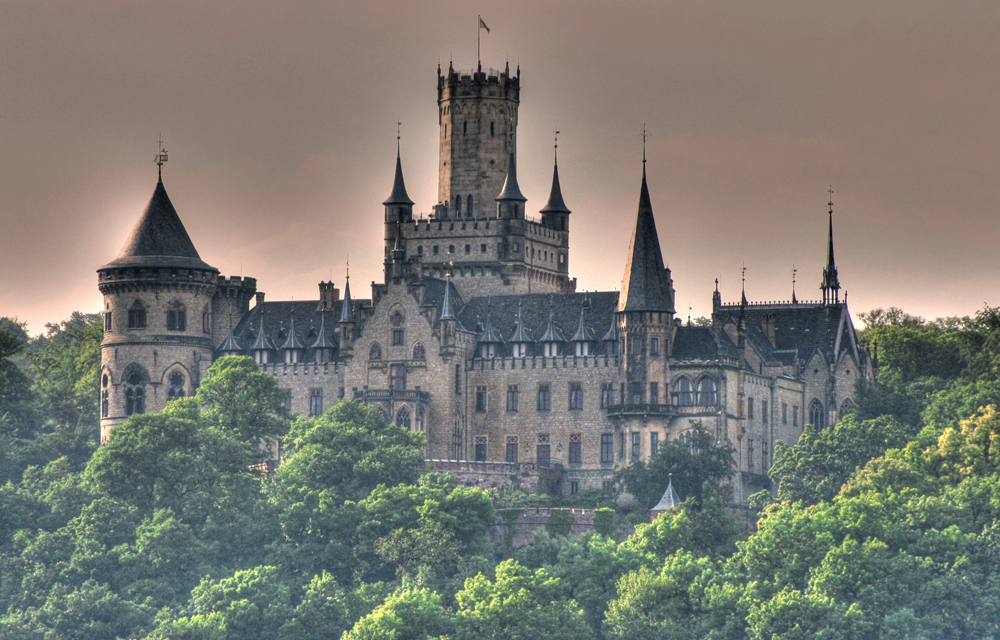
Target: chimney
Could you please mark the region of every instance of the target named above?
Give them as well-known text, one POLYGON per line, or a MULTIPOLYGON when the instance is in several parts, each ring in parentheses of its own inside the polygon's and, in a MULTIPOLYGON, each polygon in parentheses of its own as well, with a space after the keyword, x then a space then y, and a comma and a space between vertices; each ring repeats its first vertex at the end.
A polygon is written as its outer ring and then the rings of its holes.
POLYGON ((255 306, 259 306, 263 304, 265 299, 265 293, 260 291, 255 293, 255 306))
POLYGON ((334 309, 334 303, 339 300, 340 292, 334 285, 333 281, 327 282, 320 281, 319 286, 319 309, 334 309))

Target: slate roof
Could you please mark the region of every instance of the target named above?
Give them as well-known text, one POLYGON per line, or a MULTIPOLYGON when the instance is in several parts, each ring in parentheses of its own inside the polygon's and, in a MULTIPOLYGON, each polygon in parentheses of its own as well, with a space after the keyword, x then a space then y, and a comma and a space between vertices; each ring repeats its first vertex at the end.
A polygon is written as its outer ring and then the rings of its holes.
POLYGON ((674 302, 669 272, 664 265, 647 187, 645 167, 644 165, 636 220, 629 247, 627 260, 623 276, 619 309, 623 311, 674 311, 674 302))
POLYGON ((187 233, 163 186, 162 180, 158 180, 151 198, 144 212, 136 223, 116 259, 100 269, 148 266, 207 270, 218 273, 218 269, 214 268, 202 261, 193 243, 187 233))
POLYGON ((721 356, 734 358, 738 355, 736 346, 724 332, 719 335, 715 334, 710 327, 703 327, 683 325, 677 327, 673 345, 672 356, 675 360, 715 360, 721 356))
POLYGON ((547 202, 540 211, 540 213, 572 213, 567 207, 563 199, 559 178, 557 160, 554 165, 553 176, 550 194, 547 202))
POLYGON ((505 200, 510 201, 518 201, 525 202, 527 199, 522 195, 517 181, 516 170, 516 159, 513 150, 510 155, 506 178, 501 192, 495 199, 501 201, 505 200))
MULTIPOLYGON (((611 323, 617 304, 619 293, 614 291, 564 294, 528 294, 471 298, 457 315, 462 326, 478 335, 482 333, 488 324, 501 336, 510 336, 506 341, 511 342, 517 328, 516 321, 520 304, 523 330, 530 336, 543 336, 549 325, 549 315, 551 310, 553 332, 557 331, 563 336, 573 336, 579 327, 581 306, 586 298, 590 300, 590 306, 585 309, 584 320, 585 326, 602 333, 611 323)), ((528 355, 541 355, 541 345, 532 343, 528 355)))
POLYGON ((241 319, 233 331, 234 336, 244 345, 253 345, 245 350, 266 349, 276 350, 275 345, 281 344, 281 348, 292 348, 305 349, 305 361, 311 361, 314 348, 337 348, 339 344, 339 328, 335 323, 325 324, 324 312, 334 318, 339 317, 344 301, 338 300, 331 309, 321 310, 317 299, 311 301, 283 301, 265 302, 250 309, 241 319), (296 338, 296 347, 287 347, 293 320, 296 338), (263 336, 259 333, 260 319, 263 314, 265 331, 263 336), (327 345, 320 344, 320 329, 324 331, 323 340, 327 345), (266 346, 260 346, 262 339, 266 341, 266 346))
POLYGON ((397 159, 393 186, 390 195, 383 203, 383 205, 414 205, 413 201, 409 199, 405 186, 401 166, 401 161, 398 149, 397 152, 397 159))

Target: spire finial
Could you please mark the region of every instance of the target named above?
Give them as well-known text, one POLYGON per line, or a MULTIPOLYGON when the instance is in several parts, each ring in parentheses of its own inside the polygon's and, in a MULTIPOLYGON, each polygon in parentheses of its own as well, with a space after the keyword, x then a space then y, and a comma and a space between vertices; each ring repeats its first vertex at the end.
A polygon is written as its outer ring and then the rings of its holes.
POLYGON ((715 292, 719 293, 719 278, 715 278, 715 292))
POLYGON ((688 312, 689 310, 687 322, 688 326, 692 325, 691 324, 691 315, 692 307, 689 303, 689 307, 688 312))
POLYGON ((797 303, 796 293, 795 290, 797 270, 793 262, 793 267, 791 271, 792 279, 792 303, 795 304, 797 303))
POLYGON ((642 139, 643 149, 643 156, 642 161, 644 165, 646 162, 646 142, 649 135, 646 130, 645 124, 643 124, 643 130, 641 135, 642 139))
POLYGON ((168 161, 168 151, 163 147, 162 134, 159 134, 157 143, 158 147, 158 152, 153 162, 158 166, 158 177, 162 178, 162 165, 168 161))
POLYGON ((348 282, 350 277, 349 274, 349 254, 347 254, 346 265, 346 279, 348 282))
POLYGON ((397 156, 400 157, 400 141, 401 137, 400 130, 401 126, 401 122, 397 117, 397 156))
POLYGON ((832 199, 833 193, 832 185, 830 185, 828 192, 830 196, 830 199, 828 203, 829 209, 829 213, 833 214, 832 213, 832 209, 833 203, 832 199))
POLYGON ((553 130, 554 136, 554 147, 555 153, 554 153, 556 164, 557 162, 558 139, 558 136, 561 132, 558 130, 553 130))

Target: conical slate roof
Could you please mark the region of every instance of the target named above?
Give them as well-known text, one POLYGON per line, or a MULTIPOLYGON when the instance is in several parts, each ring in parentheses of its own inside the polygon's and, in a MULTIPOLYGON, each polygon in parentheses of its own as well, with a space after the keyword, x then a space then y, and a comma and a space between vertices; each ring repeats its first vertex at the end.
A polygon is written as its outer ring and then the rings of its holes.
POLYGON ((553 313, 550 312, 549 318, 546 329, 541 338, 539 338, 539 342, 563 342, 564 338, 558 328, 553 325, 553 313))
POLYGON ((328 338, 325 328, 325 310, 321 310, 321 323, 317 337, 311 346, 312 349, 330 348, 334 348, 335 344, 328 338))
POLYGON ((518 185, 516 173, 516 161, 514 152, 511 150, 506 178, 501 192, 496 198, 497 201, 517 201, 524 202, 527 200, 522 194, 518 185))
POLYGON ((574 342, 588 342, 596 339, 596 335, 592 328, 586 326, 584 316, 585 310, 582 304, 581 306, 580 321, 576 332, 570 340, 574 342))
POLYGON ((294 321, 294 316, 291 316, 289 333, 281 347, 281 349, 289 350, 292 349, 304 349, 305 347, 295 330, 294 321))
POLYGON ((409 199, 405 186, 402 172, 400 155, 397 149, 397 158, 394 181, 391 193, 383 205, 414 205, 413 201, 409 199))
POLYGON ((238 352, 242 351, 242 347, 239 341, 233 333, 232 320, 230 316, 230 324, 227 336, 223 343, 218 347, 218 351, 223 352, 238 352))
POLYGON ((498 344, 503 342, 502 336, 493 328, 491 320, 489 316, 487 316, 486 324, 483 332, 479 338, 479 343, 496 343, 498 344))
POLYGON ((668 481, 668 486, 661 500, 650 510, 654 512, 662 512, 674 509, 681 505, 681 501, 678 495, 672 485, 672 477, 668 481))
POLYGON ((528 343, 535 342, 529 331, 525 328, 521 312, 521 307, 519 302, 517 315, 515 323, 515 329, 509 341, 512 343, 528 343))
POLYGON ((669 272, 664 266, 647 186, 645 165, 643 169, 639 203, 635 225, 630 242, 627 261, 623 277, 618 311, 674 311, 673 295, 669 272))
POLYGON ((270 338, 266 335, 265 327, 263 306, 262 305, 260 317, 260 326, 254 343, 251 347, 251 350, 255 351, 262 350, 274 350, 274 345, 270 338))
POLYGON ((341 313, 340 322, 347 322, 353 320, 352 303, 349 282, 349 278, 347 278, 345 286, 345 290, 341 313))
POLYGON ((440 318, 455 318, 452 308, 450 292, 452 286, 450 276, 446 281, 446 282, 442 304, 441 314, 440 318))
POLYGON ((548 201, 540 211, 540 213, 572 213, 565 204, 562 195, 558 172, 557 161, 554 166, 552 185, 548 201))
POLYGON ((142 266, 190 268, 218 272, 218 270, 202 261, 193 243, 188 235, 163 186, 162 180, 158 180, 152 196, 144 212, 135 225, 116 259, 101 268, 129 267, 142 266))

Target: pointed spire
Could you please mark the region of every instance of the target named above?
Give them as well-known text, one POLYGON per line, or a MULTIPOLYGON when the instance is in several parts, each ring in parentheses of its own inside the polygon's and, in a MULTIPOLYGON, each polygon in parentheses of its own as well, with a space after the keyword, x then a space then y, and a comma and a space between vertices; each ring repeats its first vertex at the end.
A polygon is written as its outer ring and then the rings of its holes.
POLYGON ((314 349, 333 348, 334 346, 333 342, 327 336, 325 328, 325 321, 326 309, 321 309, 321 325, 316 339, 313 343, 310 348, 314 349))
POLYGON ((644 162, 643 167, 639 202, 635 225, 630 242, 628 257, 622 281, 621 293, 619 298, 618 311, 665 311, 674 312, 673 292, 669 272, 664 266, 649 195, 644 162))
POLYGON ((548 321, 546 329, 541 338, 539 338, 539 342, 564 342, 565 340, 558 328, 553 324, 554 312, 550 310, 548 321))
POLYGON ((399 134, 397 131, 397 159, 393 186, 390 195, 383 203, 383 205, 414 205, 413 201, 409 199, 404 183, 399 146, 399 134))
POLYGON ((823 271, 823 281, 821 285, 821 289, 823 293, 823 300, 824 304, 835 304, 839 302, 839 292, 840 286, 837 268, 835 263, 832 218, 832 208, 833 204, 832 199, 833 190, 831 185, 830 191, 829 214, 828 251, 827 264, 823 271))
POLYGON ((515 201, 524 202, 527 200, 522 194, 518 185, 516 171, 516 158, 512 147, 510 154, 506 178, 501 192, 496 198, 497 201, 515 201))
POLYGON ((266 350, 274 350, 274 344, 266 334, 265 311, 266 307, 262 304, 261 307, 260 318, 258 332, 254 343, 251 349, 255 351, 266 350))
POLYGON ((651 510, 652 512, 657 513, 666 512, 681 506, 681 501, 678 495, 672 485, 672 472, 668 476, 668 486, 660 501, 651 510))
POLYGON ((571 339, 574 342, 587 342, 592 341, 596 338, 593 329, 585 326, 585 306, 581 305, 580 317, 578 327, 575 333, 571 339))
POLYGON ((340 322, 348 322, 353 321, 352 304, 349 282, 349 265, 346 278, 345 290, 341 313, 340 322))
POLYGON ((235 337, 233 330, 232 317, 231 312, 229 315, 229 323, 227 336, 223 343, 219 346, 218 351, 227 353, 230 352, 237 352, 242 351, 242 347, 239 342, 235 337))
POLYGON ((521 302, 519 299, 517 315, 515 322, 515 330, 509 341, 512 343, 531 343, 535 341, 528 330, 524 326, 521 310, 521 302))
POLYGON ((441 319, 453 319, 454 317, 452 307, 450 291, 452 287, 451 280, 451 275, 449 271, 445 283, 445 288, 442 305, 441 315, 441 319))
POLYGON ((557 151, 558 146, 556 141, 555 149, 553 177, 549 199, 545 205, 540 211, 540 213, 572 213, 565 204, 563 198, 559 179, 557 151))
POLYGON ((295 330, 294 319, 294 303, 293 303, 289 313, 290 313, 290 329, 285 341, 282 345, 281 349, 289 350, 294 349, 304 349, 305 347, 301 340, 299 338, 295 330))

